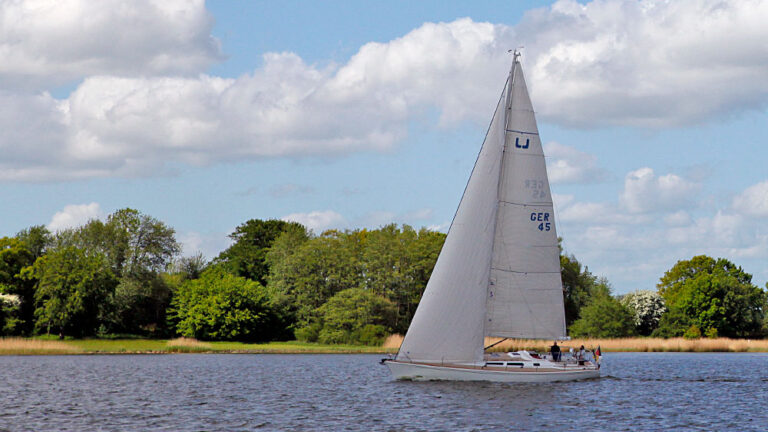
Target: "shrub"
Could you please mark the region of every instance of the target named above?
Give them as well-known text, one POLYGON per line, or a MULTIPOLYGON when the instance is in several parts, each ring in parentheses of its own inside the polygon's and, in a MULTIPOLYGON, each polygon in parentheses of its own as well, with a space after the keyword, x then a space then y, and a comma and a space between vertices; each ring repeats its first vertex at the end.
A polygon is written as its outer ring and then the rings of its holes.
POLYGON ((297 340, 305 342, 317 342, 319 337, 320 330, 322 329, 322 325, 318 323, 313 323, 304 327, 297 329, 294 333, 297 340))
POLYGON ((633 315, 635 327, 638 333, 645 336, 650 335, 658 326, 663 315, 667 310, 664 300, 658 293, 647 290, 639 290, 626 295, 621 299, 621 303, 629 309, 633 315))
POLYGON ((233 340, 250 342, 268 340, 276 333, 275 328, 277 319, 265 290, 260 284, 231 274, 215 266, 204 271, 199 279, 189 280, 182 283, 172 302, 171 318, 176 322, 176 328, 179 334, 185 337, 203 340, 233 340))
POLYGON ((387 329, 381 325, 368 324, 353 336, 361 344, 372 346, 377 346, 382 345, 385 339, 388 335, 387 329))
POLYGON ((582 316, 572 324, 569 330, 569 334, 573 337, 602 338, 612 338, 630 336, 634 334, 635 328, 631 312, 617 300, 611 296, 607 292, 599 294, 591 299, 589 304, 582 311, 582 316))
POLYGON ((319 341, 323 343, 374 343, 379 340, 383 341, 384 334, 391 330, 396 313, 395 306, 391 301, 368 290, 356 288, 341 291, 331 298, 318 310, 323 326, 319 333, 319 341))
POLYGON ((697 326, 693 325, 689 327, 683 335, 683 338, 688 339, 700 339, 702 336, 700 329, 697 326))

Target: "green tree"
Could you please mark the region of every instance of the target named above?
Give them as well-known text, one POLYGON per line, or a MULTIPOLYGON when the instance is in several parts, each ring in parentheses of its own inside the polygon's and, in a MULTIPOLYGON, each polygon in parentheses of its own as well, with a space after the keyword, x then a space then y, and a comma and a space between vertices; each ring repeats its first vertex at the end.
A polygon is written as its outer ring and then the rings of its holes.
POLYGON ((360 287, 368 289, 391 300, 395 305, 397 312, 394 328, 395 332, 405 332, 411 320, 436 261, 445 238, 444 234, 423 229, 418 232, 406 224, 400 228, 395 224, 390 224, 376 230, 348 233, 348 235, 358 235, 363 237, 361 263, 362 271, 360 287))
POLYGON ((303 233, 285 233, 274 242, 267 255, 270 268, 268 284, 271 293, 293 318, 295 325, 300 331, 296 336, 306 339, 316 338, 320 329, 318 318, 318 308, 340 291, 352 288, 361 288, 386 298, 394 304, 397 311, 392 331, 403 332, 407 329, 429 278, 446 235, 424 229, 417 232, 407 225, 400 227, 391 223, 376 230, 328 231, 316 237, 309 238, 303 233))
MULTIPOLYGON (((758 287, 751 283, 752 276, 726 259, 721 258, 717 259, 701 255, 688 260, 680 260, 664 274, 657 286, 678 326, 674 329, 666 328, 662 331, 677 337, 684 324, 698 328, 702 334, 716 334, 726 337, 752 337, 761 336, 766 306, 766 293, 758 287)), ((661 325, 669 325, 671 321, 662 319, 661 325)))
POLYGON ((23 269, 33 264, 35 260, 35 256, 22 241, 15 238, 3 237, 0 240, 0 294, 8 294, 17 296, 19 301, 18 308, 18 317, 20 321, 13 326, 13 334, 27 334, 32 331, 34 324, 34 312, 35 308, 34 299, 35 281, 24 278, 21 274, 23 269))
POLYGON ((85 250, 69 246, 54 250, 48 252, 23 271, 24 276, 38 281, 35 297, 38 307, 35 312, 37 329, 50 333, 53 329, 61 337, 68 335, 80 336, 94 334, 104 314, 103 309, 107 296, 114 288, 117 282, 104 255, 99 253, 90 254, 85 250))
POLYGON ((564 300, 566 323, 568 327, 580 317, 582 308, 586 306, 592 295, 592 291, 596 284, 597 278, 589 272, 586 267, 582 269, 581 263, 572 255, 568 255, 561 252, 560 259, 561 275, 564 293, 564 300))
POLYGON ((280 335, 284 325, 273 312, 266 290, 257 282, 231 274, 218 266, 212 266, 205 270, 199 279, 191 279, 182 283, 172 301, 170 317, 175 324, 177 332, 183 336, 197 338, 203 340, 229 340, 250 342, 271 340, 280 335))
POLYGON ((258 282, 262 285, 266 284, 269 271, 269 262, 267 258, 267 253, 274 242, 284 231, 291 230, 306 233, 306 229, 298 223, 279 220, 267 220, 251 219, 237 227, 229 237, 235 242, 218 256, 215 261, 226 266, 232 273, 258 282))
POLYGON ((660 319, 667 310, 663 299, 658 293, 647 290, 638 290, 621 297, 621 303, 628 308, 633 313, 635 328, 640 335, 647 336, 651 334, 659 325, 660 319))
POLYGON ((175 238, 175 231, 164 223, 150 216, 133 209, 127 208, 119 210, 108 216, 106 222, 92 220, 83 226, 57 233, 54 243, 60 246, 74 246, 87 250, 91 253, 99 252, 106 256, 111 270, 119 279, 119 284, 108 297, 109 309, 105 323, 106 331, 115 332, 146 333, 159 336, 165 332, 165 312, 171 297, 171 290, 160 275, 178 254, 180 247, 175 238))
POLYGON ((53 237, 50 231, 43 225, 36 225, 18 232, 15 237, 22 242, 25 246, 33 255, 35 260, 44 254, 48 247, 52 245, 53 241, 53 237))
POLYGON ((358 288, 351 288, 339 292, 319 308, 319 319, 323 323, 317 339, 323 343, 356 343, 379 344, 383 342, 383 338, 391 329, 397 314, 396 307, 391 301, 369 290, 358 288))
POLYGON ((596 285, 589 303, 581 311, 581 317, 573 323, 569 332, 572 337, 603 338, 613 338, 630 336, 634 334, 635 329, 633 316, 629 309, 618 300, 610 295, 610 288, 605 281, 599 281, 596 285))
POLYGON ((330 230, 317 237, 312 238, 300 244, 292 254, 286 255, 281 263, 271 269, 268 283, 278 302, 295 321, 295 328, 306 327, 317 320, 319 308, 329 299, 338 292, 346 289, 358 287, 362 281, 361 272, 360 253, 363 241, 361 235, 350 235, 341 231, 330 230))

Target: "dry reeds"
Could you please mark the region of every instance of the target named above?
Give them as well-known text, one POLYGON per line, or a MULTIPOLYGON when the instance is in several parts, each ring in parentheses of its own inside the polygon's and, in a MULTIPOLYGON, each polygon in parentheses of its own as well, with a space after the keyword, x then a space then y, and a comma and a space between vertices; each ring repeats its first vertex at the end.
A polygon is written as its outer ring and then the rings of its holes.
POLYGON ((167 341, 167 345, 171 351, 182 352, 209 351, 213 346, 209 343, 198 341, 198 339, 181 337, 167 341))
POLYGON ((399 348, 403 340, 403 336, 399 334, 392 334, 386 339, 382 345, 382 348, 395 350, 399 348))
POLYGON ((64 342, 34 339, 18 338, 0 338, 0 355, 27 355, 50 354, 72 354, 82 352, 82 349, 64 342))
MULTIPOLYGON (((668 339, 656 338, 619 338, 615 339, 575 339, 561 342, 562 346, 578 348, 583 345, 588 349, 593 349, 600 346, 602 351, 627 352, 768 352, 768 339, 758 340, 721 338, 707 339, 694 339, 672 338, 668 339)), ((492 347, 487 351, 498 352, 514 351, 523 349, 547 352, 553 341, 549 340, 508 339, 492 347)), ((388 337, 381 347, 385 349, 398 349, 403 339, 401 335, 395 334, 388 337)), ((485 338, 485 347, 498 342, 501 338, 485 338)))

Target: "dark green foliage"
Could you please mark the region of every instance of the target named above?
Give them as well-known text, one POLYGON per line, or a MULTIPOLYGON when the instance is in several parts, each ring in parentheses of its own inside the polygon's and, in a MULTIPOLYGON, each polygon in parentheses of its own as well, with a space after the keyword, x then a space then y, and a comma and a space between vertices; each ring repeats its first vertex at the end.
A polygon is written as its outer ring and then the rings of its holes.
POLYGON ((587 268, 582 269, 582 266, 576 258, 572 255, 560 254, 561 275, 563 286, 566 323, 568 327, 581 316, 581 309, 586 306, 592 295, 592 290, 596 283, 597 278, 591 274, 587 268))
POLYGON ((662 315, 658 327, 652 332, 651 336, 664 338, 681 337, 691 325, 691 320, 685 315, 681 309, 677 308, 673 309, 670 309, 662 315))
POLYGON ((305 228, 298 223, 279 220, 266 220, 251 219, 237 227, 233 233, 229 236, 234 242, 228 249, 222 252, 215 262, 222 264, 232 273, 258 282, 265 286, 269 268, 269 264, 266 258, 269 249, 277 238, 285 231, 302 232, 306 239, 307 235, 305 228))
POLYGON ((700 339, 702 336, 700 329, 695 325, 693 325, 683 333, 683 338, 688 339, 700 339))
POLYGON ((634 335, 635 329, 633 316, 630 310, 618 300, 610 295, 610 290, 605 281, 597 284, 589 302, 581 311, 581 318, 575 321, 570 328, 570 336, 574 337, 601 338, 613 338, 630 336, 634 335))
POLYGON ((379 343, 383 340, 384 334, 390 330, 396 316, 395 304, 385 298, 369 290, 358 288, 351 288, 339 292, 319 308, 319 321, 323 323, 317 339, 322 343, 359 343, 365 341, 369 343, 379 343))
POLYGON ((32 331, 34 324, 34 312, 35 306, 34 301, 35 281, 21 276, 23 268, 33 264, 35 260, 34 253, 28 249, 24 242, 15 238, 2 237, 0 241, 0 294, 10 294, 18 296, 19 302, 14 317, 19 321, 14 321, 14 325, 2 331, 4 335, 28 334, 32 331))
MULTIPOLYGON (((724 337, 757 337, 762 335, 766 309, 766 293, 751 283, 752 276, 726 259, 716 259, 706 256, 697 256, 689 260, 680 261, 663 275, 658 286, 659 292, 665 299, 670 312, 678 320, 677 327, 663 329, 665 333, 677 335, 686 324, 697 328, 707 334, 717 334, 724 337)), ((662 319, 661 325, 666 326, 672 324, 667 320, 662 319)))
POLYGON ((376 230, 359 232, 363 244, 361 260, 363 275, 363 283, 359 285, 391 300, 397 309, 397 314, 393 326, 394 332, 405 333, 412 318, 443 244, 446 235, 424 229, 417 232, 407 224, 400 228, 393 223, 376 230))
POLYGON ((219 340, 252 342, 272 340, 275 336, 281 334, 281 329, 284 325, 272 310, 266 290, 259 283, 232 274, 217 266, 213 266, 204 271, 199 279, 191 279, 182 283, 173 299, 170 314, 180 335, 205 340, 219 340))
POLYGON ((393 331, 405 332, 414 313, 443 243, 445 235, 423 229, 418 232, 407 226, 400 228, 393 224, 383 227, 378 230, 328 231, 319 236, 308 239, 293 238, 287 234, 277 240, 267 256, 271 269, 268 285, 278 302, 294 317, 297 336, 311 340, 316 335, 313 325, 319 318, 318 309, 340 291, 355 288, 366 289, 389 300, 395 305, 396 315, 391 326, 393 331))
POLYGON ((119 285, 108 296, 103 326, 107 332, 142 334, 159 336, 167 334, 165 312, 171 297, 171 290, 160 276, 181 248, 175 238, 175 231, 160 221, 127 207, 108 216, 106 223, 95 219, 80 228, 58 233, 56 241, 59 245, 73 245, 94 252, 102 253, 106 257, 111 270, 119 279, 119 285))
POLYGON ((48 252, 24 271, 24 276, 38 281, 35 296, 37 307, 35 312, 37 328, 47 333, 54 332, 61 337, 65 335, 82 336, 95 334, 101 320, 104 316, 106 300, 116 284, 117 280, 109 267, 107 258, 101 253, 89 253, 85 250, 70 246, 56 249, 48 252))
POLYGON ((295 318, 297 328, 305 327, 316 320, 318 308, 339 291, 358 286, 360 273, 359 252, 360 243, 359 238, 336 231, 328 231, 319 236, 306 241, 291 253, 285 257, 285 261, 274 267, 270 275, 269 284, 277 299, 295 318))
POLYGON ((43 255, 47 249, 53 244, 53 237, 50 231, 43 225, 37 225, 23 230, 16 234, 16 238, 21 241, 32 254, 35 259, 36 259, 43 255))

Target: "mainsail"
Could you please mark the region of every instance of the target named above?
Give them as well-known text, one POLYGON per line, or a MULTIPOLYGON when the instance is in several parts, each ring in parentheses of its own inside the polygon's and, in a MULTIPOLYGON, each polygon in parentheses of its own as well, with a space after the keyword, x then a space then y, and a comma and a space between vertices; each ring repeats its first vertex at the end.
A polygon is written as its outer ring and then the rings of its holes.
POLYGON ((561 338, 565 336, 563 299, 559 265, 559 249, 555 230, 553 208, 544 158, 533 111, 518 58, 516 53, 508 79, 461 201, 431 276, 397 357, 399 360, 450 363, 477 362, 482 360, 484 336, 531 338, 561 338))

